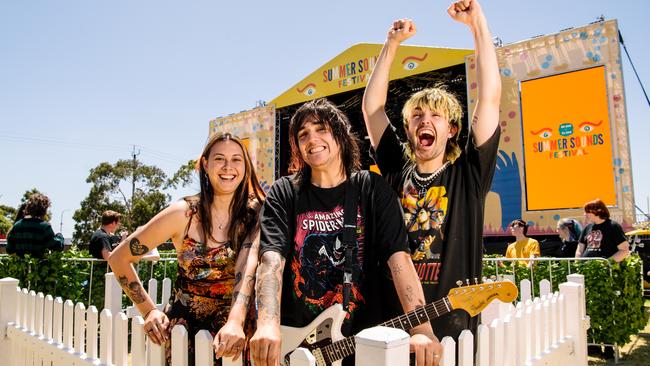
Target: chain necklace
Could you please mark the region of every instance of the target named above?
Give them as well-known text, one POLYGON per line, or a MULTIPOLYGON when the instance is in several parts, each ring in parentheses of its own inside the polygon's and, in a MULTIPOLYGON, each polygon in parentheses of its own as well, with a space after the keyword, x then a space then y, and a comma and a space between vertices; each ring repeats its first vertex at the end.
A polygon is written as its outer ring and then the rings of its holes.
MULTIPOLYGON (((223 230, 223 226, 224 226, 220 221, 217 214, 215 212, 214 216, 217 223, 218 227, 219 230, 223 230)), ((226 221, 228 221, 227 218, 226 221)))
POLYGON ((449 166, 450 162, 446 161, 443 165, 434 172, 428 176, 424 177, 420 176, 417 172, 417 168, 414 167, 411 174, 412 180, 418 190, 420 196, 424 196, 434 179, 437 177, 449 166))

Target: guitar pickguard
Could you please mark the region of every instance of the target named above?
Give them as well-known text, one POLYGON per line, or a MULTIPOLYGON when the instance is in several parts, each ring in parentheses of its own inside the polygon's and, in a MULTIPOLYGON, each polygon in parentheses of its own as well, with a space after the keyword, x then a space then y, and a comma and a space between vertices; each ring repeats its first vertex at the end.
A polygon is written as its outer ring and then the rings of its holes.
POLYGON ((289 366, 290 355, 296 348, 300 347, 308 349, 315 357, 317 366, 322 366, 339 365, 341 361, 330 363, 326 355, 322 352, 321 348, 343 338, 343 336, 340 331, 345 314, 340 304, 338 304, 329 308, 307 326, 302 328, 296 328, 285 326, 281 326, 282 341, 282 366, 289 366))

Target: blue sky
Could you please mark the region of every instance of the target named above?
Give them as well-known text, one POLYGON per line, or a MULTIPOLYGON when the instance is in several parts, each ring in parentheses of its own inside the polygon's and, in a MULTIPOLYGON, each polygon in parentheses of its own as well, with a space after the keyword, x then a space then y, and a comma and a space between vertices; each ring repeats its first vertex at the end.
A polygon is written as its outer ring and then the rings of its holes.
MULTIPOLYGON (((382 43, 388 27, 395 18, 410 17, 418 24, 418 34, 408 44, 473 49, 472 36, 466 27, 453 21, 446 15, 447 1, 385 1, 359 2, 341 1, 313 2, 292 0, 279 2, 217 1, 7 1, 0 3, 0 148, 1 154, 0 203, 16 206, 25 191, 34 187, 51 197, 55 232, 62 222, 64 236, 72 235, 74 223, 70 216, 91 188, 85 181, 90 169, 104 161, 111 162, 129 158, 134 143, 141 152, 139 158, 172 174, 182 163, 198 155, 207 137, 209 119, 252 108, 257 100, 271 100, 343 50, 358 42, 382 43)), ((557 0, 537 1, 498 0, 481 2, 493 33, 507 43, 590 23, 602 14, 608 19, 617 19, 626 44, 646 88, 650 88, 650 51, 647 45, 649 2, 641 0, 629 1, 557 0)), ((650 165, 644 160, 650 156, 650 110, 626 56, 623 60, 636 204, 646 210, 650 189, 650 165)), ((174 193, 174 199, 191 192, 192 188, 174 193)))

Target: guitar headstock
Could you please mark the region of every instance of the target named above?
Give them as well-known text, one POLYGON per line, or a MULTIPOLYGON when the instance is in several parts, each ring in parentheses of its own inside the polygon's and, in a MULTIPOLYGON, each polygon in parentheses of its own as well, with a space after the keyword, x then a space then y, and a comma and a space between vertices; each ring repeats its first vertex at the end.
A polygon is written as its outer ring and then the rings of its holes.
POLYGON ((493 299, 498 299, 504 302, 512 302, 518 297, 518 290, 514 283, 507 281, 500 282, 486 283, 459 287, 451 289, 447 296, 449 301, 454 309, 462 309, 468 312, 471 317, 475 316, 481 312, 493 299))

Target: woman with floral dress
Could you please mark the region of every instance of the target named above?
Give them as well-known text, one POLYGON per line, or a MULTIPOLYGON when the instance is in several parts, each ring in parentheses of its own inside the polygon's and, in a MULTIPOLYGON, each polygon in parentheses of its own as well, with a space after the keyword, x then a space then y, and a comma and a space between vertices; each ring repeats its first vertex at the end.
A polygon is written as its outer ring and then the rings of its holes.
POLYGON ((196 164, 200 179, 200 193, 172 204, 124 240, 110 255, 109 263, 121 285, 145 319, 144 329, 153 343, 165 345, 168 362, 170 361, 171 331, 176 324, 184 325, 188 332, 190 365, 194 359, 194 335, 201 329, 209 330, 214 337, 214 351, 217 359, 223 356, 238 358, 241 353, 247 361, 247 341, 252 333, 252 322, 249 305, 253 296, 258 253, 259 229, 258 215, 264 195, 259 184, 248 153, 242 141, 226 132, 211 137, 196 164), (172 297, 163 311, 158 310, 144 289, 132 265, 148 252, 170 238, 174 242, 178 260, 178 273, 172 297))

